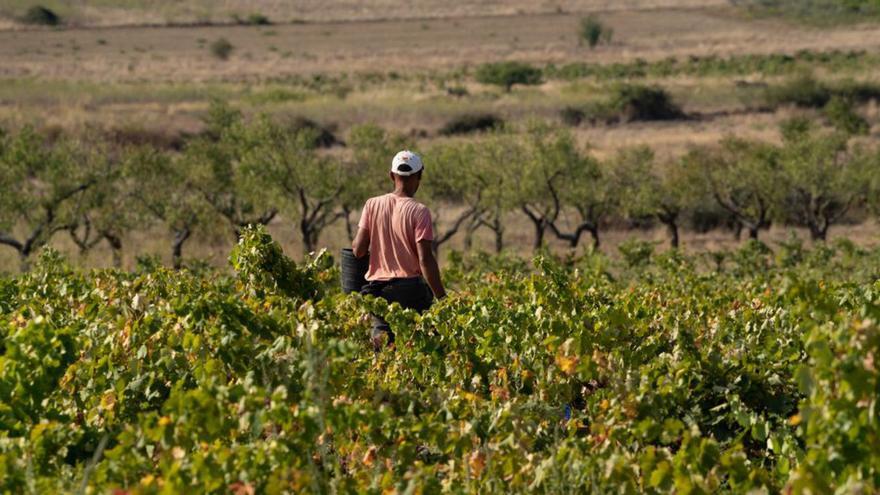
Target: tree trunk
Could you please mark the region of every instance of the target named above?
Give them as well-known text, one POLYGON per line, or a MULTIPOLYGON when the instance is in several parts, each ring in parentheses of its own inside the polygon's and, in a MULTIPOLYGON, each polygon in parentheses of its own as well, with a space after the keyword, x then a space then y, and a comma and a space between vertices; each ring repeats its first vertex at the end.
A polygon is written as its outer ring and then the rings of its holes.
POLYGON ((542 220, 533 221, 535 232, 535 238, 533 246, 534 250, 539 250, 543 246, 544 242, 544 238, 546 230, 546 226, 542 220))
POLYGON ((748 227, 748 231, 749 239, 754 240, 758 240, 759 232, 759 226, 751 225, 749 226, 748 227))
POLYGON ((187 227, 175 230, 172 245, 172 262, 173 268, 178 270, 182 268, 182 252, 183 246, 191 234, 191 230, 187 227))
POLYGON ((811 239, 814 241, 820 241, 825 242, 827 239, 827 234, 829 225, 822 226, 818 225, 810 225, 810 229, 811 239))
POLYGON ((600 248, 600 237, 598 225, 587 229, 590 233, 593 240, 593 246, 594 250, 600 248))
POLYGON ((344 221, 345 221, 346 232, 350 242, 353 242, 355 234, 354 228, 353 228, 350 216, 352 212, 346 205, 342 207, 344 221))
POLYGON ((29 257, 30 259, 29 253, 23 251, 19 251, 19 264, 21 273, 25 273, 29 271, 30 266, 29 257))
POLYGON ((665 222, 670 238, 670 244, 673 249, 677 249, 680 244, 679 230, 677 224, 674 220, 669 221, 665 222))
POLYGON ((112 257, 114 267, 118 269, 122 267, 122 242, 120 238, 116 235, 112 233, 106 232, 103 235, 103 236, 111 247, 112 257))
POLYGON ((495 235, 495 249, 496 253, 500 253, 503 249, 503 244, 504 229, 500 214, 496 214, 493 220, 492 230, 494 231, 495 235))
POLYGON ((480 218, 475 216, 469 223, 465 231, 465 235, 463 240, 464 244, 464 249, 469 252, 473 246, 473 238, 475 233, 482 225, 480 218))

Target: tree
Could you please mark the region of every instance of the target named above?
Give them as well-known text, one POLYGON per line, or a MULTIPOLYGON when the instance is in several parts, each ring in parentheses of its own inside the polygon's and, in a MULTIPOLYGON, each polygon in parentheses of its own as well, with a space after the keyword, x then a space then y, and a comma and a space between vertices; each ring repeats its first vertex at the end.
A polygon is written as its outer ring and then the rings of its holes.
POLYGON ((870 177, 878 170, 864 170, 872 163, 861 150, 850 150, 848 146, 848 136, 841 133, 824 133, 814 130, 811 126, 791 125, 784 129, 784 142, 781 153, 781 169, 783 182, 787 187, 780 194, 781 206, 787 217, 808 228, 813 240, 825 240, 830 227, 841 220, 852 208, 868 198, 870 177))
POLYGON ((87 152, 81 142, 65 139, 50 145, 30 127, 26 127, 16 134, 4 137, 0 155, 0 202, 0 244, 11 247, 18 252, 23 270, 27 269, 28 261, 31 255, 49 242, 53 235, 70 227, 74 223, 73 212, 77 198, 101 180, 102 162, 95 162, 95 156, 87 152), (15 231, 21 232, 20 236, 15 235, 15 231))
POLYGON ((720 206, 727 211, 746 229, 751 239, 757 239, 760 230, 770 228, 775 198, 781 186, 779 168, 779 149, 769 144, 735 138, 725 138, 718 149, 696 149, 686 155, 684 166, 704 170, 705 186, 720 206))
POLYGON ((488 84, 500 86, 504 88, 506 92, 510 92, 512 88, 515 84, 526 85, 537 85, 542 83, 542 73, 541 69, 533 67, 525 63, 513 61, 505 61, 494 63, 485 63, 478 67, 475 76, 477 81, 483 84, 488 84))
POLYGON ((518 135, 500 129, 474 147, 472 158, 465 163, 472 173, 472 179, 481 190, 480 203, 475 215, 471 219, 467 229, 469 237, 479 228, 489 229, 493 233, 495 250, 498 254, 503 250, 505 229, 504 217, 506 213, 518 206, 516 193, 520 176, 510 166, 521 160, 523 152, 518 135))
POLYGON ((482 188, 477 181, 473 164, 476 155, 473 143, 458 145, 441 145, 432 149, 426 156, 430 157, 430 167, 426 165, 424 181, 422 187, 427 201, 433 204, 433 219, 435 233, 433 246, 435 251, 442 245, 450 240, 479 212, 481 205, 482 188), (462 209, 444 230, 438 229, 445 210, 450 205, 461 205, 462 209))
POLYGON ((655 163, 653 150, 646 147, 637 147, 621 151, 617 159, 619 175, 628 179, 622 191, 627 199, 622 204, 627 215, 634 218, 654 218, 665 226, 669 233, 671 247, 676 248, 680 245, 680 223, 686 213, 692 211, 704 202, 705 193, 699 175, 699 171, 694 169, 692 161, 684 160, 655 163))
POLYGON ((562 232, 557 226, 558 222, 551 222, 550 227, 558 238, 568 241, 572 248, 576 247, 584 233, 589 233, 592 237, 594 249, 600 247, 600 229, 607 219, 618 207, 622 199, 621 175, 615 173, 615 161, 601 162, 583 152, 572 157, 567 175, 558 182, 551 190, 555 201, 561 204, 561 209, 573 209, 578 217, 570 232, 562 232))
POLYGON ((526 216, 533 225, 534 233, 533 247, 537 250, 543 246, 546 232, 556 220, 560 212, 560 204, 554 196, 553 187, 564 175, 571 160, 573 141, 571 134, 534 121, 528 124, 525 136, 518 147, 512 149, 511 160, 507 165, 510 173, 519 179, 516 185, 516 203, 521 212, 526 216))
POLYGON ((256 202, 268 211, 276 204, 298 221, 305 252, 309 253, 317 249, 320 234, 330 225, 343 218, 344 213, 338 209, 344 189, 344 182, 350 179, 343 176, 341 163, 335 158, 317 155, 315 147, 315 131, 307 128, 292 132, 263 115, 250 129, 248 139, 254 145, 249 147, 242 157, 242 172, 244 179, 253 189, 253 196, 262 198, 256 202))
POLYGON ((265 202, 265 195, 254 187, 242 170, 242 156, 251 152, 259 143, 255 140, 240 112, 221 102, 214 102, 206 120, 206 131, 204 135, 189 141, 178 163, 187 171, 187 184, 198 192, 215 213, 225 220, 237 243, 242 229, 249 225, 266 225, 274 219, 278 211, 276 206, 265 202))
POLYGON ((135 225, 135 209, 130 206, 130 191, 132 187, 139 187, 126 176, 123 163, 105 147, 97 147, 92 152, 94 162, 105 161, 102 167, 106 172, 93 186, 79 195, 75 204, 70 225, 67 230, 71 239, 83 255, 102 242, 106 242, 111 250, 114 267, 122 267, 123 236, 135 225))
POLYGON ((597 16, 592 14, 580 19, 579 33, 580 41, 585 41, 590 48, 594 48, 601 43, 609 44, 613 36, 613 30, 602 23, 597 16))
POLYGON ((201 193, 191 184, 190 171, 183 166, 183 158, 179 157, 175 158, 152 147, 141 147, 128 150, 122 161, 125 175, 135 186, 130 191, 131 202, 130 206, 142 226, 155 219, 166 225, 171 235, 170 250, 172 265, 176 270, 183 266, 183 247, 198 228, 209 231, 221 228, 219 219, 209 204, 205 202, 201 193))
POLYGON ((353 152, 352 160, 343 164, 346 180, 342 193, 339 206, 342 212, 349 240, 354 240, 357 218, 352 223, 352 213, 363 206, 366 200, 388 190, 390 165, 393 157, 397 152, 405 148, 404 136, 392 134, 373 124, 367 124, 353 127, 350 132, 348 142, 353 152))

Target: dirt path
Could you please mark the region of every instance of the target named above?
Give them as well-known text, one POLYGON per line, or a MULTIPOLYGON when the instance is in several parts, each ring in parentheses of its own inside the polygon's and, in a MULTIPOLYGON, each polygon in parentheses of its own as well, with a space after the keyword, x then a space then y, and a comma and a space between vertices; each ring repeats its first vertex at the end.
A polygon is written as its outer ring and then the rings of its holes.
POLYGON ((0 31, 0 77, 11 78, 33 77, 91 81, 255 81, 321 72, 325 73, 361 71, 420 71, 509 58, 540 62, 598 61, 603 62, 705 54, 792 52, 802 49, 875 49, 880 47, 880 26, 849 26, 836 29, 814 30, 771 21, 745 21, 717 9, 660 9, 606 12, 601 16, 615 31, 613 44, 593 51, 578 46, 576 32, 579 15, 553 13, 402 21, 396 20, 293 24, 262 27, 230 26, 225 27, 72 29, 57 31, 0 31), (235 46, 230 60, 222 61, 211 56, 208 45, 222 36, 235 46))

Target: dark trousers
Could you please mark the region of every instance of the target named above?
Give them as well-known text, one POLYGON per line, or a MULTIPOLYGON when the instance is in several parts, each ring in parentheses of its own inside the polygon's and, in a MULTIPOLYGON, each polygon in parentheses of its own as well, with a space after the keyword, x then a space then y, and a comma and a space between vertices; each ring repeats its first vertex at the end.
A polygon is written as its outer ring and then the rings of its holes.
MULTIPOLYGON (((369 282, 361 289, 361 294, 380 297, 391 303, 397 302, 401 307, 415 310, 421 313, 429 308, 433 301, 432 291, 421 277, 401 278, 386 281, 375 281, 369 282)), ((372 314, 372 322, 371 341, 376 352, 380 351, 384 345, 390 345, 394 343, 394 334, 389 325, 380 315, 372 314)))

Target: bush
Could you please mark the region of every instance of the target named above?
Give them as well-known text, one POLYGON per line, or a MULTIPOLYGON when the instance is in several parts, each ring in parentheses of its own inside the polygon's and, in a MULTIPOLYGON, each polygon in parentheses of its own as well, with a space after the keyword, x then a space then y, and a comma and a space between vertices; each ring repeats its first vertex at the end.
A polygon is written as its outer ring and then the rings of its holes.
POLYGON ((449 135, 463 134, 490 130, 494 128, 502 126, 504 123, 502 119, 492 114, 473 114, 460 116, 453 119, 440 129, 439 134, 448 136, 449 135))
POLYGON ((511 89, 514 84, 528 85, 534 85, 541 84, 542 80, 542 70, 524 63, 512 61, 496 63, 487 63, 480 66, 477 70, 475 75, 478 82, 485 84, 490 84, 504 87, 508 93, 511 89))
POLYGON ((809 75, 802 75, 778 86, 772 86, 768 88, 765 93, 767 104, 772 106, 789 105, 793 105, 806 108, 822 108, 828 103, 832 95, 830 89, 809 75))
POLYGON ((446 91, 449 96, 458 97, 463 97, 468 95, 469 93, 466 87, 462 86, 451 86, 446 88, 446 91))
POLYGON ((565 106, 560 112, 560 116, 563 123, 570 126, 575 127, 581 124, 584 120, 586 116, 585 111, 581 108, 570 106, 565 106))
POLYGON ((211 43, 209 48, 212 55, 221 60, 227 60, 231 54, 235 47, 225 38, 220 38, 211 43))
POLYGON ((681 118, 685 115, 680 108, 673 102, 668 92, 659 87, 639 85, 621 85, 616 88, 607 106, 611 119, 623 122, 659 120, 668 120, 681 118))
POLYGON ((592 14, 581 19, 580 24, 580 40, 586 42, 590 48, 594 48, 601 43, 609 44, 613 35, 613 30, 602 23, 596 16, 592 14))
POLYGON ((823 112, 831 124, 837 129, 848 134, 859 135, 864 135, 868 133, 870 127, 867 121, 855 112, 852 101, 844 97, 834 96, 824 108, 823 112))
POLYGON ((29 24, 37 25, 56 26, 60 24, 61 20, 57 14, 51 10, 45 7, 37 5, 28 9, 22 18, 22 22, 29 24))
POLYGON ((314 121, 304 117, 296 117, 290 125, 290 130, 295 133, 307 129, 311 131, 315 137, 314 140, 314 145, 318 147, 329 147, 341 143, 332 132, 330 128, 321 125, 314 121))
POLYGON ((833 93, 845 98, 854 104, 859 103, 866 103, 873 100, 880 101, 880 86, 874 83, 858 82, 849 81, 835 86, 833 93))
POLYGON ((271 23, 268 17, 262 14, 258 13, 253 13, 243 18, 235 14, 231 17, 236 24, 243 25, 250 25, 261 26, 270 25, 271 23))

